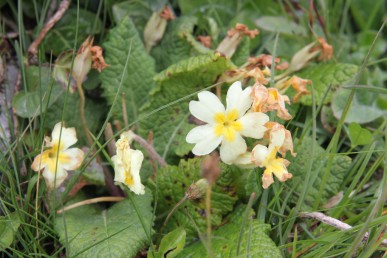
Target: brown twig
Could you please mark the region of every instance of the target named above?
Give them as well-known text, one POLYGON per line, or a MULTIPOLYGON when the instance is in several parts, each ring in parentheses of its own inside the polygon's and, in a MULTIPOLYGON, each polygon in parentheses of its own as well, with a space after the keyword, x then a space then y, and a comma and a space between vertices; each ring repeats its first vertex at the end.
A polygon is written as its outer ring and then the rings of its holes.
POLYGON ((37 49, 40 43, 41 43, 45 36, 48 32, 62 17, 69 7, 70 3, 70 0, 62 0, 57 11, 46 23, 40 32, 38 36, 29 47, 28 49, 28 53, 33 57, 35 57, 37 53, 37 49))
POLYGON ((133 140, 140 144, 148 153, 152 159, 157 161, 158 162, 160 166, 166 166, 167 164, 163 158, 156 152, 152 145, 151 145, 144 139, 141 136, 134 134, 133 140))
POLYGON ((106 140, 111 139, 113 139, 112 140, 108 142, 107 147, 109 155, 111 156, 115 155, 116 151, 116 147, 115 146, 116 142, 114 138, 114 134, 112 128, 111 123, 109 122, 106 127, 104 131, 104 135, 106 140))
MULTIPOLYGON (((337 219, 328 216, 320 212, 303 212, 299 214, 301 218, 310 218, 315 219, 326 224, 334 227, 343 231, 344 230, 348 230, 352 228, 353 227, 337 219)), ((367 231, 366 233, 363 237, 363 241, 367 241, 369 237, 369 233, 367 231)), ((381 243, 381 245, 386 247, 387 245, 387 239, 384 239, 381 243)))

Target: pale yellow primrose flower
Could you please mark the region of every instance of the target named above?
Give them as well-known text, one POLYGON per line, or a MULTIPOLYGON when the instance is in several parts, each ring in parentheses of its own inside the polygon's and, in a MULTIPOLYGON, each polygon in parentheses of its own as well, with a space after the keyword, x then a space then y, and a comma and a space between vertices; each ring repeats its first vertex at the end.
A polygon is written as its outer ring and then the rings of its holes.
POLYGON ((121 133, 120 139, 116 142, 117 154, 111 158, 114 164, 115 176, 114 181, 123 183, 128 186, 130 190, 139 195, 145 193, 145 188, 143 184, 142 186, 140 175, 140 170, 144 157, 142 152, 138 150, 134 150, 130 148, 130 144, 132 141, 131 131, 121 133))
POLYGON ((81 164, 84 157, 84 152, 78 148, 68 148, 77 142, 76 133, 75 128, 63 128, 60 121, 55 126, 52 132, 52 139, 45 137, 46 147, 50 147, 37 156, 36 156, 31 167, 35 171, 37 172, 44 168, 43 174, 48 188, 52 189, 59 186, 67 178, 67 170, 76 170, 81 164), (60 133, 62 127, 62 132, 60 133))
POLYGON ((285 134, 284 130, 279 130, 272 132, 274 134, 268 147, 259 144, 254 147, 252 151, 252 161, 260 167, 265 167, 265 169, 262 178, 262 188, 266 189, 274 182, 273 178, 273 174, 277 177, 279 181, 283 182, 288 179, 292 178, 292 174, 287 172, 287 166, 291 163, 285 159, 276 157, 278 151, 283 144, 285 140, 285 134))
POLYGON ((227 93, 226 101, 228 105, 226 109, 216 95, 208 91, 203 91, 198 94, 199 101, 191 101, 189 104, 189 109, 193 116, 208 124, 196 127, 191 130, 186 137, 186 142, 195 144, 192 152, 196 155, 206 155, 216 149, 219 144, 221 144, 220 151, 220 156, 222 161, 228 164, 232 164, 234 159, 246 152, 247 146, 245 141, 242 136, 258 139, 262 138, 266 129, 264 124, 270 120, 267 115, 260 112, 250 112, 246 113, 250 108, 252 104, 251 91, 251 87, 242 90, 241 83, 238 81, 231 85, 227 93))

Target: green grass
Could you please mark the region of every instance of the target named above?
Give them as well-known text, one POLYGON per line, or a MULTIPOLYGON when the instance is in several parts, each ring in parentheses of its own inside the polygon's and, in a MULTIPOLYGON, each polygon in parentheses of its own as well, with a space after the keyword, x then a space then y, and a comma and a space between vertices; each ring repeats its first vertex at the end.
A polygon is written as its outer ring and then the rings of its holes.
MULTIPOLYGON (((387 115, 385 84, 378 86, 377 81, 385 82, 386 63, 378 44, 387 44, 382 36, 386 21, 381 0, 369 8, 366 1, 314 1, 319 15, 325 20, 325 28, 321 27, 317 19, 313 20, 313 27, 309 27, 309 16, 318 17, 316 12, 310 13, 308 1, 301 1, 300 6, 289 5, 291 1, 238 1, 235 5, 217 0, 194 3, 182 0, 168 2, 178 17, 196 15, 199 31, 211 33, 213 25, 220 35, 212 42, 220 42, 229 28, 237 22, 246 23, 250 29, 254 26, 254 20, 264 16, 282 16, 295 22, 306 31, 306 35, 294 35, 262 29, 259 40, 250 40, 250 55, 268 53, 273 45, 272 56, 289 61, 294 54, 292 47, 298 50, 314 40, 316 35, 324 37, 333 45, 335 51, 332 63, 352 63, 359 67, 357 73, 345 87, 351 92, 344 106, 342 117, 332 119, 335 129, 333 133, 326 130, 320 120, 325 98, 330 90, 336 90, 338 85, 330 85, 322 99, 315 99, 315 83, 311 86, 312 106, 300 105, 293 119, 284 125, 291 131, 295 144, 295 152, 301 147, 303 139, 313 138, 317 144, 312 144, 303 168, 301 188, 288 181, 283 184, 277 181, 266 190, 260 189, 262 169, 254 169, 257 179, 254 183, 260 191, 255 198, 245 190, 246 176, 237 174, 232 184, 221 187, 230 188, 229 195, 236 198, 234 206, 235 211, 245 204, 239 231, 230 234, 237 234, 235 248, 230 253, 232 257, 254 257, 255 234, 253 220, 271 226, 268 236, 278 248, 283 257, 381 257, 387 249, 382 243, 387 222, 386 206, 387 192, 387 120, 382 116, 361 126, 371 132, 372 140, 365 145, 352 147, 348 133, 346 119, 358 92, 374 92, 378 94, 376 100, 387 115), (329 180, 336 177, 334 164, 336 159, 347 155, 352 161, 331 197, 342 192, 341 200, 329 208, 324 207, 327 201, 324 196, 330 188, 329 180), (343 231, 309 218, 300 218, 300 213, 318 211, 354 227, 349 230, 343 231), (362 32, 379 32, 367 45, 360 45, 358 38, 362 32), (317 189, 313 184, 317 180, 313 164, 321 160, 326 161, 317 176, 321 181, 317 189), (373 78, 369 75, 376 69, 380 69, 384 78, 373 78), (305 205, 313 193, 313 205, 305 205), (318 157, 319 147, 324 148, 324 154, 318 157), (362 241, 366 232, 370 235, 367 241, 362 241), (251 218, 251 208, 256 215, 251 218)), ((29 66, 48 67, 52 70, 57 56, 47 49, 49 43, 42 41, 36 64, 29 64, 28 47, 38 34, 52 10, 51 1, 0 1, 2 18, 1 35, 16 32, 18 37, 6 39, 8 47, 0 48, 3 67, 19 76, 17 80, 5 74, 5 79, 0 86, 0 217, 0 228, 9 230, 10 220, 20 225, 7 236, 10 241, 6 248, 2 248, 2 232, 0 232, 0 257, 61 257, 76 253, 80 256, 89 254, 95 245, 80 250, 74 250, 66 228, 62 240, 56 226, 59 220, 67 225, 66 213, 58 215, 55 211, 64 207, 73 199, 72 191, 91 169, 89 165, 96 161, 105 174, 115 175, 107 145, 118 138, 121 133, 129 129, 137 129, 145 121, 157 121, 159 112, 167 110, 171 112, 172 119, 175 106, 196 98, 198 91, 213 90, 221 83, 215 81, 211 84, 195 85, 190 93, 176 99, 173 95, 167 104, 138 115, 126 125, 121 121, 121 126, 114 127, 113 137, 104 137, 105 129, 117 119, 112 107, 120 105, 122 89, 133 74, 128 74, 128 65, 137 58, 138 46, 125 46, 127 50, 120 74, 118 89, 111 104, 102 92, 100 76, 89 75, 88 81, 95 80, 96 88, 86 90, 86 104, 93 105, 93 100, 104 106, 92 132, 94 144, 88 145, 79 122, 76 127, 79 141, 76 147, 89 146, 82 166, 75 171, 69 181, 57 191, 49 193, 45 186, 44 179, 30 168, 35 156, 41 153, 44 136, 49 136, 52 129, 48 125, 65 120, 68 114, 79 112, 77 108, 68 103, 76 96, 70 92, 71 82, 66 83, 62 107, 44 106, 43 97, 51 98, 53 85, 48 91, 42 90, 41 72, 36 80, 40 98, 38 114, 27 118, 18 117, 9 105, 16 88, 22 92, 31 92, 26 71, 29 66), (14 32, 11 24, 15 24, 18 30, 14 32), (58 121, 52 121, 49 111, 58 121)), ((144 228, 146 235, 140 250, 149 250, 148 257, 158 254, 160 241, 168 232, 159 233, 160 227, 167 215, 160 213, 159 208, 174 204, 160 198, 160 191, 170 191, 159 186, 158 172, 163 168, 155 164, 156 174, 152 175, 153 168, 147 154, 142 168, 148 173, 141 180, 148 190, 153 189, 152 215, 153 231, 146 227, 148 222, 142 219, 142 210, 136 204, 136 195, 127 194, 139 218, 138 230, 144 228)), ((91 33, 95 33, 95 42, 103 46, 109 39, 109 30, 117 25, 114 20, 114 3, 123 1, 73 1, 69 9, 78 10, 71 40, 64 37, 76 52, 83 40, 87 29, 79 30, 85 21, 80 16, 80 10, 92 13, 91 33), (99 21, 103 27, 98 28, 99 21)), ((187 235, 186 250, 190 249, 195 240, 207 246, 208 240, 201 228, 202 223, 190 214, 183 216, 187 210, 183 206, 167 228, 169 232, 183 222, 194 225, 197 235, 187 235)), ((160 153, 169 165, 178 165, 179 161, 194 158, 191 154, 179 156, 173 153, 180 130, 176 130, 171 137, 164 152, 160 153)), ((174 47, 183 53, 176 53, 174 48, 165 50, 163 55, 186 56, 198 56, 200 52, 185 42, 182 35, 174 47)), ((89 198, 112 195, 108 187, 90 183, 81 192, 89 198)), ((222 222, 212 228, 212 234, 219 238, 216 232, 229 224, 227 219, 233 211, 221 211, 222 222)), ((140 14, 134 13, 136 1, 130 1, 134 6, 130 13, 136 27, 145 26, 141 23, 140 14)), ((120 232, 102 238, 101 242, 112 241, 120 232)), ((154 2, 150 1, 146 8, 154 10, 161 8, 154 2)), ((172 120, 164 122, 172 128, 181 125, 172 120)), ((271 67, 272 75, 270 85, 274 86, 274 75, 280 73, 271 67)), ((186 205, 200 208, 199 202, 186 201, 186 205)), ((150 56, 157 62, 163 57, 150 52, 150 56)), ((108 210, 112 204, 96 204, 108 210)), ((155 98, 159 92, 154 90, 149 93, 155 98)), ((182 84, 190 81, 182 75, 182 84)), ((70 73, 73 69, 74 53, 71 64, 70 73)), ((185 195, 179 188, 175 193, 185 195)), ((94 118, 93 111, 86 114, 94 118)), ((232 246, 224 239, 226 247, 232 246)), ((196 30, 190 33, 198 37, 196 30)), ((127 228, 124 221, 122 232, 127 228)), ((142 147, 134 143, 137 150, 142 147)), ((149 135, 140 135, 146 139, 149 135)), ((140 40, 143 32, 139 31, 140 40)), ((174 242, 169 243, 172 249, 174 242)))

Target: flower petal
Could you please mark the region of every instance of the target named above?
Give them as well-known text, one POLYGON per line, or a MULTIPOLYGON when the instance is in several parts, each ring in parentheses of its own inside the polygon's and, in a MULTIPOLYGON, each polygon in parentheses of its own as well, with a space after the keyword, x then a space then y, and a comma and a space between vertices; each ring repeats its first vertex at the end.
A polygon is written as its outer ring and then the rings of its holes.
POLYGON ((245 141, 239 133, 236 133, 234 141, 230 142, 232 141, 223 140, 220 149, 220 156, 222 161, 227 164, 231 164, 238 156, 246 152, 247 148, 246 142, 245 141))
POLYGON ((256 166, 252 161, 252 153, 250 152, 246 152, 236 157, 232 162, 232 164, 244 169, 251 169, 256 167, 256 166))
POLYGON ((272 173, 268 172, 266 171, 268 170, 265 170, 262 177, 262 187, 265 189, 267 189, 270 185, 274 183, 274 181, 272 173))
POLYGON ((224 113, 225 109, 223 105, 220 101, 217 96, 212 93, 208 91, 203 91, 198 94, 199 101, 191 101, 189 104, 189 109, 193 116, 194 116, 202 121, 210 124, 214 124, 214 117, 216 113, 224 113))
POLYGON ((81 164, 84 158, 84 153, 81 149, 77 148, 70 148, 60 153, 60 157, 59 161, 65 170, 74 170, 78 168, 81 164), (61 160, 62 155, 65 155, 65 159, 61 160))
POLYGON ((225 111, 225 110, 224 106, 216 95, 208 91, 203 91, 199 93, 198 94, 199 101, 208 107, 210 111, 214 112, 220 112, 224 113, 225 111))
POLYGON ((192 154, 193 153, 196 155, 206 155, 210 153, 218 147, 221 142, 223 138, 224 137, 218 137, 214 135, 210 136, 212 137, 206 138, 204 139, 196 143, 196 144, 192 150, 192 154))
POLYGON ((35 172, 39 172, 39 171, 47 166, 47 163, 42 161, 42 156, 44 155, 44 151, 43 153, 38 155, 35 157, 33 162, 31 166, 32 170, 37 171, 35 172))
POLYGON ((269 149, 265 146, 258 144, 253 148, 252 153, 252 158, 253 162, 257 164, 260 167, 264 166, 263 165, 263 163, 267 157, 269 153, 269 149))
POLYGON ((75 128, 68 128, 62 127, 62 123, 60 122, 55 125, 53 130, 52 133, 52 144, 59 141, 60 138, 61 143, 61 147, 60 145, 61 150, 65 150, 77 142, 76 133, 75 128), (62 133, 61 130, 61 126, 62 128, 62 133))
POLYGON ((131 172, 133 179, 133 185, 128 187, 136 194, 144 194, 145 192, 145 188, 143 184, 142 186, 140 174, 140 170, 144 157, 142 152, 138 150, 131 150, 131 172))
POLYGON ((114 155, 111 159, 114 165, 114 169, 115 173, 114 181, 117 182, 125 183, 125 170, 124 165, 120 158, 116 155, 114 155))
POLYGON ((251 107, 252 103, 251 93, 252 89, 251 87, 248 87, 244 90, 242 90, 241 83, 242 82, 236 81, 230 87, 227 93, 226 102, 227 102, 227 106, 226 111, 230 111, 234 109, 238 110, 238 118, 243 116, 250 107, 251 107))
POLYGON ((55 171, 50 171, 50 166, 46 166, 42 174, 44 178, 48 188, 52 189, 57 188, 64 182, 67 176, 67 172, 64 168, 59 165, 58 166, 56 169, 56 174, 55 171))
POLYGON ((211 138, 215 135, 214 132, 214 127, 210 125, 201 125, 203 126, 198 126, 190 130, 186 137, 186 141, 189 143, 195 143, 211 138))
POLYGON ((267 129, 264 125, 265 123, 269 121, 269 117, 266 114, 258 112, 251 112, 246 114, 238 120, 238 121, 242 123, 242 127, 243 127, 242 131, 240 133, 244 136, 259 139, 263 137, 265 132, 267 129))

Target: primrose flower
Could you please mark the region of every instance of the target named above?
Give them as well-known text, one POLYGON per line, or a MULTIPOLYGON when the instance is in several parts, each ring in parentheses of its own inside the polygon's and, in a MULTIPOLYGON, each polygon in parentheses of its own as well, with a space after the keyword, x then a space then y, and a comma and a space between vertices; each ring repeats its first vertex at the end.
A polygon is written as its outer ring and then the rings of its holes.
POLYGON ((253 103, 252 107, 253 111, 258 112, 266 112, 270 111, 277 110, 277 116, 282 119, 287 120, 292 118, 288 111, 285 107, 285 102, 289 104, 291 103, 287 95, 281 95, 278 90, 279 89, 273 88, 268 88, 259 84, 253 86, 251 95, 253 99, 253 103))
POLYGON ((282 144, 278 150, 278 152, 283 156, 281 157, 285 157, 287 151, 290 151, 291 154, 294 158, 297 154, 293 152, 293 142, 292 137, 290 131, 285 129, 285 127, 281 124, 274 122, 270 122, 270 121, 265 124, 265 125, 268 129, 269 130, 265 132, 264 139, 268 139, 271 141, 269 142, 274 142, 276 138, 282 138, 282 135, 284 135, 284 139, 282 144))
POLYGON ((68 148, 77 142, 76 133, 75 129, 62 127, 61 122, 58 122, 55 126, 52 132, 51 139, 47 136, 45 139, 47 149, 37 156, 35 158, 31 167, 35 171, 37 172, 43 169, 43 176, 49 189, 53 189, 59 186, 67 178, 67 170, 75 170, 80 166, 84 158, 84 152, 78 148, 68 148), (62 128, 62 132, 60 134, 61 128, 62 128))
POLYGON ((283 182, 291 178, 292 178, 292 174, 287 172, 287 166, 291 163, 287 160, 282 158, 277 158, 277 152, 283 144, 285 137, 285 132, 280 130, 276 132, 276 137, 274 137, 268 147, 259 144, 254 147, 252 151, 252 160, 257 166, 265 168, 262 178, 262 188, 266 189, 274 182, 273 178, 273 174, 277 177, 279 181, 283 182))
POLYGON ((199 101, 190 101, 189 108, 192 115, 207 124, 196 127, 191 130, 186 137, 186 142, 195 144, 192 152, 196 155, 206 155, 216 149, 219 144, 221 144, 220 151, 220 158, 224 163, 231 164, 236 157, 246 152, 247 146, 245 141, 242 136, 258 139, 262 138, 266 129, 264 125, 269 119, 268 115, 258 112, 247 112, 251 106, 252 100, 250 96, 251 92, 251 86, 243 90, 240 82, 235 82, 229 88, 226 99, 227 105, 226 109, 217 97, 212 93, 208 91, 203 91, 198 94, 199 101))
POLYGON ((132 141, 131 131, 121 133, 120 139, 116 142, 117 154, 111 158, 114 164, 115 176, 114 181, 123 183, 128 186, 130 190, 139 195, 145 193, 145 187, 142 185, 140 175, 140 170, 144 157, 142 152, 138 150, 134 150, 130 148, 130 144, 132 141))

